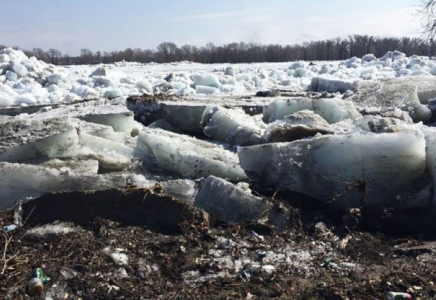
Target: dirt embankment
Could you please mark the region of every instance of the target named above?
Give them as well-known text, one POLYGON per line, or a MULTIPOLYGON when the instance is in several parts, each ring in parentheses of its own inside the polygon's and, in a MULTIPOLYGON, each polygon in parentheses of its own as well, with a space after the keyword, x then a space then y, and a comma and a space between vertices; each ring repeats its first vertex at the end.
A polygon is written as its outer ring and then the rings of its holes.
MULTIPOLYGON (((352 218, 362 218, 355 211, 340 220, 321 212, 304 213, 303 206, 300 220, 293 220, 293 230, 279 232, 260 221, 239 226, 226 224, 194 208, 184 205, 165 195, 159 189, 149 190, 124 189, 95 192, 68 192, 47 194, 32 202, 24 204, 24 226, 2 236, 0 247, 0 299, 40 299, 41 296, 28 296, 26 286, 33 269, 41 267, 52 280, 45 285, 44 296, 54 299, 310 299, 385 299, 389 291, 409 292, 416 299, 431 299, 436 297, 435 253, 436 243, 407 237, 398 238, 378 233, 359 232, 359 222, 352 218)), ((8 211, 0 215, 0 226, 13 223, 13 213, 8 211)))

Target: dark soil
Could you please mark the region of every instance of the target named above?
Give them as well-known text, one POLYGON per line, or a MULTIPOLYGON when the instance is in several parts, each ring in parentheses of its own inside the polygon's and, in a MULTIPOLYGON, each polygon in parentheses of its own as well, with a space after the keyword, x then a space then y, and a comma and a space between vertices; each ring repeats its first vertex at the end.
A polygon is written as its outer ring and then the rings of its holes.
POLYGON ((126 99, 127 103, 145 102, 150 102, 169 101, 176 101, 182 99, 182 97, 178 95, 168 95, 164 93, 159 93, 161 94, 157 94, 149 95, 145 94, 138 96, 130 96, 126 99))
POLYGON ((96 98, 91 98, 93 99, 88 99, 80 100, 69 103, 62 103, 54 104, 56 103, 44 104, 40 104, 28 106, 16 106, 0 107, 0 115, 15 116, 16 116, 23 113, 32 114, 36 113, 40 110, 45 107, 50 107, 54 109, 57 108, 62 105, 75 105, 92 101, 99 100, 96 98))
MULTIPOLYGON (((54 299, 295 299, 385 299, 388 291, 410 292, 414 299, 434 299, 436 295, 436 262, 435 257, 436 243, 407 237, 395 238, 379 233, 353 232, 348 228, 329 221, 325 215, 303 216, 301 225, 288 232, 276 232, 273 228, 259 223, 240 226, 223 224, 210 218, 185 218, 187 211, 169 202, 168 217, 162 213, 159 218, 177 219, 181 229, 168 232, 168 227, 160 227, 155 218, 153 222, 140 224, 138 219, 123 219, 127 215, 110 213, 117 205, 108 205, 108 211, 103 211, 102 194, 91 194, 90 199, 101 198, 90 205, 94 213, 83 216, 80 209, 69 206, 75 198, 84 207, 84 194, 66 193, 70 195, 70 199, 64 197, 65 207, 75 217, 65 220, 75 232, 31 238, 25 233, 38 223, 51 223, 55 217, 48 218, 50 207, 41 208, 25 206, 25 225, 10 233, 2 233, 0 245, 0 299, 39 299, 43 296, 28 296, 26 286, 33 269, 40 266, 52 280, 45 287, 45 296, 50 296, 54 299), (129 260, 126 266, 117 266, 109 254, 118 248, 128 255, 129 260), (179 209, 177 214, 171 207, 179 209), (275 266, 268 270, 265 266, 275 266)), ((125 202, 137 201, 137 191, 123 191, 103 194, 106 201, 124 198, 125 202)), ((13 223, 12 210, 0 213, 0 227, 13 223)), ((165 205, 155 208, 156 204, 152 199, 149 213, 155 209, 162 210, 165 205)), ((52 199, 50 205, 54 205, 53 194, 49 194, 46 199, 52 199)), ((173 224, 167 220, 161 224, 173 224)))

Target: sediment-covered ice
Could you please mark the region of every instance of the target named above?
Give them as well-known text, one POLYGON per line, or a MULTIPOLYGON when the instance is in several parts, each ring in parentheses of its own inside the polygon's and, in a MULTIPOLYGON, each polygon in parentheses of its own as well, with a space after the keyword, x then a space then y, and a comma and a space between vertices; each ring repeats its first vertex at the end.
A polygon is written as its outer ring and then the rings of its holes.
POLYGON ((402 104, 400 108, 404 111, 408 113, 411 118, 412 118, 413 122, 417 123, 421 122, 425 123, 425 124, 429 122, 432 116, 432 112, 431 111, 428 107, 427 105, 423 105, 419 103, 413 101, 409 101, 402 104))
POLYGON ((217 145, 208 142, 158 129, 145 129, 138 135, 138 149, 143 152, 143 163, 146 168, 169 173, 174 173, 185 178, 199 178, 211 175, 229 179, 236 179, 247 178, 244 172, 240 167, 237 155, 217 145))
POLYGON ((311 83, 310 90, 314 91, 323 92, 340 92, 344 93, 348 90, 355 90, 356 80, 350 79, 352 80, 346 79, 340 79, 332 77, 313 77, 311 83))
POLYGON ((192 180, 183 179, 173 180, 163 181, 158 184, 163 188, 166 193, 187 204, 192 205, 194 204, 195 198, 198 192, 198 188, 196 182, 192 180))
POLYGON ((243 98, 236 96, 223 96, 217 95, 201 96, 197 95, 193 98, 192 96, 181 99, 169 97, 169 100, 157 101, 151 101, 149 96, 141 97, 131 97, 127 99, 127 108, 134 112, 136 119, 140 120, 142 124, 147 126, 156 121, 162 119, 182 131, 191 132, 202 132, 203 128, 200 125, 204 111, 208 107, 221 106, 225 108, 234 109, 241 109, 247 114, 251 116, 261 114, 263 110, 263 106, 272 102, 275 98, 263 97, 243 98))
POLYGON ((72 118, 32 119, 20 119, 13 118, 4 123, 0 123, 0 161, 16 162, 37 161, 43 159, 51 159, 55 158, 70 159, 94 159, 99 161, 101 169, 116 170, 122 170, 130 164, 135 155, 134 147, 136 147, 136 143, 129 133, 116 133, 111 127, 99 124, 91 123, 72 118))
POLYGON ((195 199, 194 205, 202 209, 221 220, 231 223, 243 223, 252 220, 259 219, 268 215, 268 211, 271 206, 271 204, 262 198, 252 195, 250 191, 247 191, 223 179, 213 176, 209 176, 197 195, 195 199))
POLYGON ((374 116, 370 115, 366 115, 354 121, 353 124, 362 129, 368 132, 380 133, 385 132, 395 132, 402 131, 401 126, 409 123, 396 118, 382 117, 378 115, 374 116))
POLYGON ((85 133, 81 133, 77 136, 79 137, 78 144, 68 149, 62 156, 66 158, 93 159, 99 161, 99 166, 102 170, 121 171, 128 167, 131 163, 135 156, 135 150, 119 142, 117 142, 100 137, 85 133))
POLYGON ((100 124, 111 126, 115 132, 123 132, 130 133, 134 130, 139 131, 143 126, 135 121, 134 120, 134 115, 132 112, 128 111, 116 113, 111 113, 103 114, 99 111, 95 111, 95 112, 87 114, 81 116, 77 116, 79 119, 90 122, 100 124))
POLYGON ((253 195, 246 182, 240 182, 235 185, 221 178, 213 176, 209 176, 195 198, 194 205, 204 210, 213 216, 228 223, 239 224, 252 221, 260 220, 265 221, 269 224, 273 225, 276 229, 281 230, 292 228, 292 216, 290 212, 286 207, 277 205, 260 197, 253 195))
POLYGON ((182 131, 202 132, 200 125, 203 113, 207 105, 202 103, 198 104, 194 103, 178 102, 144 102, 138 101, 128 103, 128 108, 132 110, 141 122, 146 125, 149 125, 154 122, 161 119, 167 122, 182 131))
POLYGON ((148 184, 144 176, 127 173, 95 174, 77 174, 63 171, 56 168, 50 168, 45 166, 0 162, 0 209, 5 209, 15 205, 16 201, 24 199, 27 197, 36 197, 52 191, 69 190, 97 190, 113 188, 120 188, 126 186, 127 178, 137 186, 142 187, 148 184))
POLYGON ((109 126, 93 123, 88 122, 73 118, 71 120, 73 125, 78 129, 79 133, 87 133, 94 136, 103 138, 112 141, 123 144, 132 148, 136 148, 136 141, 135 137, 138 134, 132 134, 132 132, 127 133, 125 132, 115 132, 111 126, 109 126))
POLYGON ((104 125, 111 126, 115 132, 123 132, 131 134, 133 132, 137 132, 142 129, 143 125, 134 120, 134 114, 123 105, 113 105, 107 102, 107 100, 103 99, 71 105, 62 106, 32 114, 22 114, 16 117, 19 119, 28 119, 41 120, 55 118, 77 118, 85 121, 104 125))
MULTIPOLYGON (((433 184, 432 187, 433 190, 436 185, 436 129, 431 127, 424 126, 420 126, 420 131, 424 133, 426 144, 426 169, 427 173, 432 181, 433 184)), ((433 192, 429 207, 432 206, 434 212, 434 206, 436 202, 436 196, 433 192)))
POLYGON ((161 129, 169 131, 180 134, 182 134, 182 132, 180 129, 163 119, 158 119, 158 120, 154 122, 147 126, 149 128, 154 128, 161 129))
POLYGON ((257 124, 254 118, 244 113, 244 111, 235 109, 227 109, 220 107, 207 107, 203 113, 202 122, 203 130, 204 134, 213 139, 219 141, 233 145, 239 145, 244 146, 264 143, 265 141, 263 134, 264 129, 257 124))
POLYGON ((335 123, 347 119, 355 119, 359 117, 359 113, 351 101, 345 100, 338 98, 290 98, 288 99, 284 98, 275 101, 263 108, 263 120, 268 123, 270 123, 282 119, 286 116, 290 115, 302 110, 310 110, 319 115, 330 123, 335 123))
POLYGON ((82 175, 97 174, 99 170, 99 162, 96 160, 70 160, 52 159, 45 161, 39 162, 35 161, 36 165, 50 169, 55 169, 63 173, 82 175))
POLYGON ((309 110, 303 110, 288 116, 269 124, 265 134, 265 139, 269 142, 289 142, 305 138, 319 134, 333 134, 334 130, 330 127, 329 123, 320 116, 309 110))
POLYGON ((393 78, 364 81, 357 81, 354 89, 355 93, 351 98, 351 100, 362 106, 397 106, 403 102, 412 101, 427 104, 428 100, 436 97, 436 78, 432 77, 414 77, 412 78, 393 78))
POLYGON ((27 119, 17 120, 13 119, 4 123, 0 123, 0 161, 19 162, 42 157, 49 158, 55 158, 60 156, 71 147, 79 142, 77 132, 68 118, 53 118, 55 119, 37 120, 31 120, 27 119))
POLYGON ((381 205, 395 204, 398 189, 403 185, 423 175, 426 164, 426 146, 424 135, 418 131, 405 131, 397 133, 367 134, 335 135, 286 143, 278 143, 239 148, 238 153, 241 165, 251 179, 274 186, 278 189, 294 191, 308 195, 322 201, 332 201, 333 205, 340 207, 358 207, 366 204, 361 200, 367 201, 371 205, 381 205))

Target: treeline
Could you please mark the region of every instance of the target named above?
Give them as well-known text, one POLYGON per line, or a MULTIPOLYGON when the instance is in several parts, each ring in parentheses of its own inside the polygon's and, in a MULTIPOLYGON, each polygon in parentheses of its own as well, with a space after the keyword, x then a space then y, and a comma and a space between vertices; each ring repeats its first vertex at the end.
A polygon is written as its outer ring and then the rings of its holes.
POLYGON ((81 49, 80 56, 63 55, 59 50, 53 48, 46 51, 36 47, 31 51, 23 51, 29 56, 33 56, 48 63, 65 65, 72 64, 90 64, 111 63, 124 61, 146 63, 154 62, 159 63, 167 63, 181 61, 190 61, 202 63, 239 63, 262 62, 282 62, 300 60, 344 60, 355 56, 360 57, 368 53, 372 53, 379 57, 383 56, 388 51, 398 50, 410 56, 414 54, 419 55, 434 56, 436 49, 436 41, 417 38, 404 37, 400 38, 371 36, 365 35, 354 35, 347 38, 338 38, 291 45, 264 45, 252 43, 232 43, 220 46, 209 43, 203 47, 198 47, 190 45, 184 45, 179 47, 174 43, 168 42, 160 43, 156 49, 148 49, 130 48, 120 51, 105 52, 99 51, 94 52, 89 49, 81 49))

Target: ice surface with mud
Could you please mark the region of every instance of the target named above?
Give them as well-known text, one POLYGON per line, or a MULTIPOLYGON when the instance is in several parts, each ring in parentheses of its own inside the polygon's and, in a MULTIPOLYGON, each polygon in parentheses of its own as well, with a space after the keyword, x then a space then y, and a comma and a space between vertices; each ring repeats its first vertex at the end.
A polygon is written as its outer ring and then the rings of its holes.
POLYGON ((278 214, 273 204, 249 192, 253 186, 304 195, 340 209, 365 206, 428 207, 433 203, 435 183, 436 134, 432 126, 436 109, 436 61, 430 57, 407 56, 397 51, 391 52, 380 58, 368 55, 343 61, 234 64, 219 64, 209 65, 183 62, 170 64, 142 64, 125 62, 95 66, 55 66, 27 57, 19 50, 5 49, 0 51, 0 186, 2 209, 13 206, 17 200, 38 196, 51 191, 160 186, 162 190, 189 205, 197 206, 223 220, 235 223, 252 220, 266 211, 277 220, 289 219, 291 215, 278 214))
POLYGON ((276 143, 240 148, 238 152, 242 167, 250 178, 273 185, 282 190, 297 191, 315 198, 321 201, 333 201, 338 207, 359 207, 366 204, 373 205, 386 205, 394 203, 399 190, 403 185, 424 174, 426 161, 426 143, 422 132, 412 131, 396 133, 337 135, 327 135, 312 139, 305 139, 287 143, 276 143), (361 200, 369 202, 362 204, 361 200), (366 186, 358 186, 364 183, 366 186))

